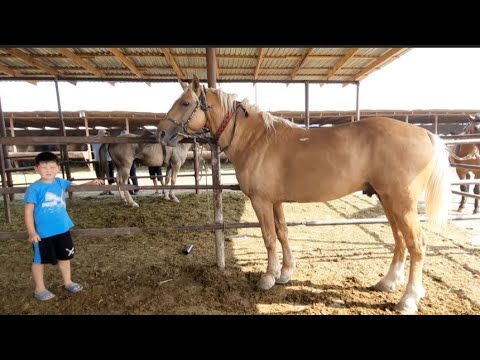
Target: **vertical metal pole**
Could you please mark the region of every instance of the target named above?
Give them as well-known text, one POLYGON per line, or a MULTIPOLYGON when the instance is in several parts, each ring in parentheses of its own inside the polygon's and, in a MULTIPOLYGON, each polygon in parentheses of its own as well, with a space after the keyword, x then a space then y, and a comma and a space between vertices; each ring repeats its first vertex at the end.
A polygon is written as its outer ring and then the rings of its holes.
MULTIPOLYGON (((4 150, 7 155, 8 153, 7 146, 3 144, 0 148, 0 167, 2 184, 2 188, 7 188, 7 181, 5 174, 7 169, 9 165, 8 159, 7 162, 4 156, 4 150)), ((7 223, 11 223, 11 217, 10 206, 7 194, 3 194, 5 212, 5 216, 7 223)), ((1 103, 1 97, 0 99, 0 120, 1 124, 0 129, 1 133, 1 137, 6 137, 6 131, 1 103)), ((10 200, 13 201, 12 197, 10 197, 10 200)))
MULTIPOLYGON (((94 171, 93 165, 92 162, 92 151, 91 144, 89 143, 87 143, 87 150, 88 154, 87 155, 88 165, 87 165, 90 171, 94 171)), ((80 114, 84 119, 85 133, 87 137, 90 136, 89 132, 89 128, 88 119, 83 111, 80 114)))
MULTIPOLYGON (((9 160, 5 158, 6 154, 8 157, 8 149, 7 145, 3 145, 2 147, 3 153, 4 154, 2 160, 1 159, 2 165, 2 173, 5 174, 5 169, 10 169, 11 165, 9 160)), ((0 133, 1 137, 5 137, 6 139, 6 129, 4 119, 3 111, 1 101, 1 97, 0 99, 0 133)), ((7 172, 9 173, 6 173, 6 183, 2 178, 2 182, 5 186, 12 187, 13 187, 13 181, 11 172, 7 172)), ((14 201, 16 196, 12 193, 13 194, 9 194, 9 197, 10 201, 14 201)), ((5 197, 6 199, 6 194, 5 197)))
MULTIPOLYGON (((215 48, 206 48, 207 58, 207 72, 208 88, 216 88, 216 78, 217 72, 215 48)), ((211 144, 212 181, 213 186, 220 185, 221 183, 220 154, 220 147, 216 144, 211 144)), ((223 229, 215 230, 216 250, 216 258, 217 266, 221 268, 225 268, 225 246, 224 241, 225 235, 223 229)), ((214 223, 223 225, 223 198, 221 189, 213 189, 214 205, 214 223)))
POLYGON ((199 184, 199 168, 198 164, 199 162, 198 153, 197 148, 198 150, 198 144, 196 140, 196 138, 194 138, 193 151, 193 162, 194 168, 195 186, 196 186, 195 193, 198 194, 199 192, 198 186, 199 184))
POLYGON ((305 82, 305 127, 307 130, 310 126, 309 111, 309 83, 307 82, 305 82))
MULTIPOLYGON (((58 83, 57 79, 54 79, 57 100, 58 112, 61 125, 61 128, 63 136, 66 136, 66 130, 63 115, 63 113, 61 109, 60 97, 59 92, 58 83)), ((61 152, 62 154, 63 152, 63 159, 65 163, 66 175, 67 179, 71 179, 70 165, 69 162, 68 149, 66 144, 60 146, 61 152)), ((69 198, 73 197, 73 192, 69 192, 69 198)))
POLYGON ((406 115, 405 120, 406 123, 409 123, 409 115, 406 115))
POLYGON ((358 80, 356 83, 356 120, 359 121, 360 119, 359 101, 360 86, 360 82, 358 80))
MULTIPOLYGON (((4 154, 3 150, 4 146, 0 146, 0 165, 2 184, 2 188, 7 188, 5 173, 5 168, 4 164, 5 164, 4 154)), ((7 194, 3 194, 4 202, 5 214, 5 218, 7 222, 7 223, 11 223, 11 217, 10 206, 9 202, 7 198, 7 194)))
POLYGON ((437 134, 438 134, 438 115, 435 115, 434 124, 434 133, 437 134))

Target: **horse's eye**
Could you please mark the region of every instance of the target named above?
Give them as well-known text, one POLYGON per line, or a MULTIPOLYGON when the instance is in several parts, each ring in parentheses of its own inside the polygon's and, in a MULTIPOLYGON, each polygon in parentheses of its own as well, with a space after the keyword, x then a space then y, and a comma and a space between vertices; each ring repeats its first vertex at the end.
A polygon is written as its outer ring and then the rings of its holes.
POLYGON ((180 104, 184 107, 188 107, 190 104, 191 103, 185 101, 180 104))

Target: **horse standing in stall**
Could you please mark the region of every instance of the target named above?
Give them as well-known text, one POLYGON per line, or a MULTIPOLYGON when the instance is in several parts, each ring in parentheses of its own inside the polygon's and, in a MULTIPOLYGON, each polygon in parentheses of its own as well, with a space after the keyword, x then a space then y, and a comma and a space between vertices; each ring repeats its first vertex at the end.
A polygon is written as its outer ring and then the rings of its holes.
MULTIPOLYGON (((192 146, 192 143, 180 143, 173 147, 168 147, 155 143, 120 143, 116 144, 102 144, 99 151, 100 159, 99 165, 101 177, 106 173, 107 160, 106 153, 108 151, 117 171, 117 181, 118 185, 127 184, 130 170, 134 160, 136 159, 142 164, 148 166, 161 166, 165 163, 166 169, 165 181, 161 180, 162 186, 169 183, 171 180, 171 185, 175 185, 177 176, 180 169, 186 159, 188 152, 192 146)), ((136 207, 140 206, 133 200, 128 190, 120 191, 120 195, 125 204, 136 207)), ((128 137, 157 138, 151 133, 146 131, 141 135, 129 134, 119 136, 128 137)), ((169 199, 175 202, 179 202, 172 188, 167 194, 163 188, 163 194, 167 200, 169 199)))
POLYGON ((158 126, 157 132, 160 142, 174 147, 184 134, 190 134, 208 128, 233 165, 240 188, 250 199, 260 224, 268 256, 268 264, 256 287, 261 290, 269 290, 275 283, 286 284, 295 270, 295 260, 288 242, 288 234, 282 202, 325 202, 361 190, 368 195, 377 194, 383 206, 395 238, 395 248, 389 271, 375 286, 375 290, 393 292, 404 280, 404 268, 407 248, 410 255, 410 271, 406 291, 395 309, 403 313, 416 313, 417 303, 426 293, 421 281, 427 238, 420 225, 417 210, 417 204, 422 191, 426 190, 426 211, 431 222, 441 224, 447 220, 450 197, 449 164, 444 144, 439 137, 424 129, 389 118, 372 118, 333 127, 307 129, 298 127, 289 121, 259 110, 257 106, 235 100, 236 95, 200 86, 198 79, 194 77, 192 84, 181 83, 184 90, 158 126), (280 267, 275 248, 277 237, 282 247, 284 264, 280 267))
MULTIPOLYGON (((454 146, 449 158, 450 162, 454 164, 473 165, 480 166, 480 160, 479 143, 474 143, 470 144, 458 144, 454 146)), ((475 116, 468 115, 469 123, 463 133, 466 134, 480 134, 480 113, 475 116)), ((460 180, 470 179, 470 172, 474 174, 474 179, 480 179, 480 169, 469 169, 457 167, 455 169, 460 180)), ((457 211, 461 212, 465 209, 466 198, 463 194, 457 211)), ((478 204, 479 206, 479 198, 474 198, 474 207, 473 214, 479 213, 478 204)), ((480 185, 475 183, 473 191, 475 195, 480 195, 480 185)), ((469 192, 469 184, 462 184, 459 189, 463 192, 469 192)))

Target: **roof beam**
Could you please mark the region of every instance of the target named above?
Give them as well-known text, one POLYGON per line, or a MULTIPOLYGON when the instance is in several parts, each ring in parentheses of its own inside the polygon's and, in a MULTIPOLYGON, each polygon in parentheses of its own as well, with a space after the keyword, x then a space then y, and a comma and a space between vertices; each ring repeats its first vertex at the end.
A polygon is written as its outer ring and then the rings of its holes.
POLYGON ((290 76, 292 80, 294 79, 307 58, 311 53, 314 49, 312 48, 308 49, 307 49, 304 54, 300 61, 299 65, 295 68, 293 70, 290 76))
POLYGON ((108 50, 113 54, 138 77, 143 79, 144 75, 138 69, 133 62, 130 61, 119 49, 115 48, 109 48, 108 50))
POLYGON ((162 51, 166 59, 169 64, 173 69, 177 75, 178 78, 183 80, 185 77, 185 75, 179 67, 176 62, 174 58, 171 54, 168 48, 161 48, 162 51))
MULTIPOLYGON (((7 67, 0 64, 0 72, 2 72, 10 76, 15 77, 21 77, 22 75, 19 71, 15 70, 13 70, 7 67)), ((37 85, 37 81, 32 80, 28 80, 26 81, 34 85, 37 85)))
POLYGON ((406 48, 393 48, 381 56, 379 57, 368 66, 352 77, 352 80, 356 81, 360 80, 366 76, 372 71, 376 69, 396 55, 406 50, 406 48))
POLYGON ((254 80, 257 80, 259 74, 261 63, 262 65, 264 54, 265 56, 265 48, 261 48, 260 47, 259 52, 257 63, 254 74, 254 80))
POLYGON ((340 69, 345 63, 353 57, 358 48, 353 48, 347 52, 337 63, 326 76, 326 80, 330 80, 340 69))
POLYGON ((55 48, 55 50, 64 56, 71 60, 78 65, 82 67, 93 74, 101 78, 105 77, 105 75, 101 71, 97 69, 87 61, 83 59, 79 56, 73 52, 65 48, 55 48))
POLYGON ((18 49, 12 48, 8 48, 7 51, 16 57, 28 64, 36 67, 56 77, 61 77, 62 75, 61 73, 47 65, 33 58, 33 57, 18 49))
POLYGON ((4 73, 13 77, 14 76, 19 76, 19 73, 17 71, 9 69, 9 68, 0 64, 0 71, 4 73))

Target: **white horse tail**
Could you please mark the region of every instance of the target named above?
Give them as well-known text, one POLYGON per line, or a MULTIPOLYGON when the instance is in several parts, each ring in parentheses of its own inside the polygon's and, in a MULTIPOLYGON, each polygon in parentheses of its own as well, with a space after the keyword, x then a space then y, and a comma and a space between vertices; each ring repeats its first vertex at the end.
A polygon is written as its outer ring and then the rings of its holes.
POLYGON ((426 213, 428 217, 428 222, 433 225, 442 226, 446 223, 451 199, 451 178, 450 165, 448 160, 448 156, 444 142, 436 135, 429 133, 434 149, 433 161, 434 161, 433 169, 427 184, 425 196, 425 201, 426 213))

